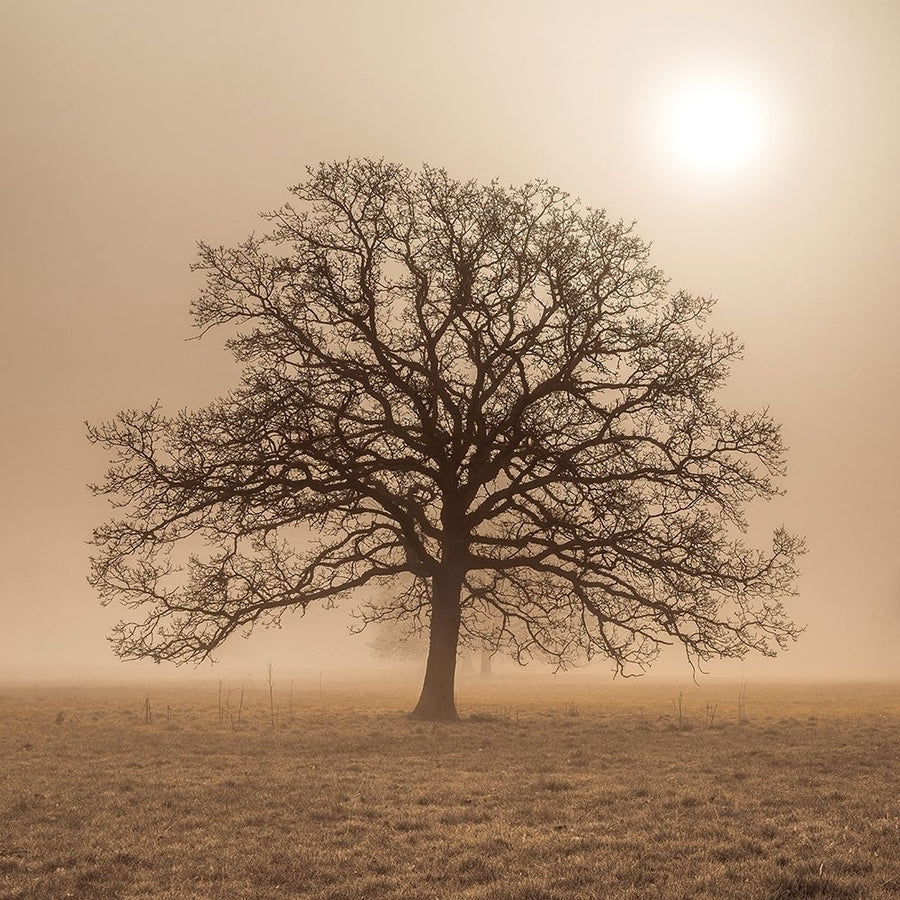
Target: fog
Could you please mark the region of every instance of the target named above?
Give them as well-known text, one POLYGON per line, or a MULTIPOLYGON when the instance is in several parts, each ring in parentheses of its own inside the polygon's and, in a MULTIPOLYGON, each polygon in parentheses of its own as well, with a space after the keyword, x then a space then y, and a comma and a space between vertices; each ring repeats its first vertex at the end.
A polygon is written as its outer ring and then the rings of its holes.
MULTIPOLYGON (((102 477, 106 460, 84 440, 84 424, 160 400, 167 411, 208 402, 232 386, 238 371, 215 337, 189 342, 188 304, 200 283, 189 271, 198 239, 229 245, 261 226, 256 213, 280 205, 309 164, 356 155, 443 166, 456 177, 516 183, 543 177, 618 218, 634 220, 675 287, 720 298, 713 326, 737 332, 748 348, 726 391, 726 400, 743 409, 769 407, 790 446, 786 497, 750 509, 751 537, 760 542, 781 522, 808 539, 799 594, 787 606, 806 631, 794 648, 776 658, 708 666, 712 674, 747 678, 896 678, 900 673, 896 642, 900 624, 900 483, 897 470, 899 368, 897 361, 900 116, 900 8, 889 2, 630 3, 414 2, 125 4, 111 0, 77 3, 7 0, 0 7, 2 205, 0 215, 0 423, 0 613, 0 678, 161 677, 277 672, 329 673, 376 666, 365 637, 348 634, 348 610, 311 610, 305 618, 287 617, 280 631, 232 639, 220 652, 220 668, 179 669, 116 661, 105 638, 122 611, 100 607, 87 582, 90 531, 110 513, 85 487, 102 477), (664 92, 682 73, 705 68, 743 73, 765 99, 767 137, 758 157, 738 172, 689 170, 675 158, 659 130, 664 92)), ((665 653, 656 674, 691 674, 682 654, 665 653)))

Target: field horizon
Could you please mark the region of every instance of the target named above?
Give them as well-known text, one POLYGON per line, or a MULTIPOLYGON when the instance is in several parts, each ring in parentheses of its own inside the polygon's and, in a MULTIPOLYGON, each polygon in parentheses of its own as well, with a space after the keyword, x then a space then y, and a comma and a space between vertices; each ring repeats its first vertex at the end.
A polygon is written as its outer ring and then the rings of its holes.
POLYGON ((5 763, 0 788, 0 897, 9 900, 64 898, 310 898, 456 898, 526 900, 577 898, 745 898, 749 900, 883 898, 900 896, 900 819, 895 764, 900 755, 900 683, 602 680, 579 673, 500 673, 488 679, 464 672, 458 689, 459 724, 427 725, 407 720, 419 687, 410 670, 393 671, 376 681, 280 677, 265 671, 246 678, 127 684, 0 683, 0 747, 5 763))

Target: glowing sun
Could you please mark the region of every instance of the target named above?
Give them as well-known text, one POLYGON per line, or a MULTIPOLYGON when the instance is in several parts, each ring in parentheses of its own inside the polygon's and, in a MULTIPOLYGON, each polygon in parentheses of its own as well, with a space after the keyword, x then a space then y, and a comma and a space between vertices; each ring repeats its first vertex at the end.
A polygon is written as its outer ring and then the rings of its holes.
POLYGON ((669 94, 664 107, 664 131, 669 148, 682 163, 700 172, 727 173, 746 167, 760 156, 766 141, 766 120, 763 98, 749 86, 738 81, 714 77, 694 77, 675 86, 669 94))

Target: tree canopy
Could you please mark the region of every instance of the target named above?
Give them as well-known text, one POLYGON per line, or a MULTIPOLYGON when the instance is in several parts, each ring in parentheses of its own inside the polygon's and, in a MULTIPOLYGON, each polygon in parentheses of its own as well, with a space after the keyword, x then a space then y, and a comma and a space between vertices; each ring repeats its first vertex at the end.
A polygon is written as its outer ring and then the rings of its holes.
POLYGON ((291 190, 292 202, 264 216, 268 231, 231 248, 200 243, 196 268, 206 280, 191 308, 197 330, 221 332, 242 371, 239 387, 204 408, 165 415, 161 409, 127 410, 88 432, 113 460, 104 481, 93 488, 120 508, 117 517, 95 530, 92 581, 103 601, 119 600, 135 613, 112 636, 120 657, 183 661, 206 659, 229 635, 356 592, 364 621, 395 619, 430 629, 424 689, 414 714, 429 719, 454 719, 453 678, 459 634, 526 660, 536 654, 561 664, 600 654, 622 672, 648 665, 664 643, 679 643, 694 662, 783 648, 799 633, 781 604, 794 587, 801 540, 780 528, 765 550, 746 545, 747 502, 779 493, 785 458, 778 426, 765 411, 741 413, 721 406, 717 395, 742 347, 733 335, 706 329, 712 300, 672 290, 634 230, 539 180, 519 187, 456 181, 443 170, 351 160, 321 165, 291 190))

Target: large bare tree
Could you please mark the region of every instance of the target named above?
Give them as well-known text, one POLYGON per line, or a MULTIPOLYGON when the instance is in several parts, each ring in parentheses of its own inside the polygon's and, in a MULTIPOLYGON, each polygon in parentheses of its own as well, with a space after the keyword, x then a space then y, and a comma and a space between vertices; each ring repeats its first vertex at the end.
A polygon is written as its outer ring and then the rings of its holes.
POLYGON ((292 190, 293 202, 266 216, 268 233, 231 248, 200 245, 197 266, 206 282, 191 310, 202 334, 218 328, 243 371, 239 388, 204 408, 166 416, 158 409, 125 411, 88 432, 112 459, 106 479, 93 488, 120 508, 117 518, 97 529, 91 581, 104 601, 119 600, 135 614, 112 635, 119 656, 181 662, 206 658, 230 635, 357 591, 364 620, 399 619, 429 629, 429 651, 421 696, 412 716, 431 720, 455 719, 454 680, 459 635, 525 658, 538 654, 560 663, 602 654, 622 671, 647 665, 663 643, 680 643, 693 663, 783 647, 798 634, 780 600, 793 591, 800 540, 778 529, 768 550, 751 549, 743 541, 746 502, 778 493, 784 454, 777 424, 764 412, 739 413, 722 407, 715 396, 741 348, 734 336, 705 330, 712 301, 672 290, 633 230, 540 181, 513 188, 453 180, 444 170, 353 160, 320 166, 292 190))

